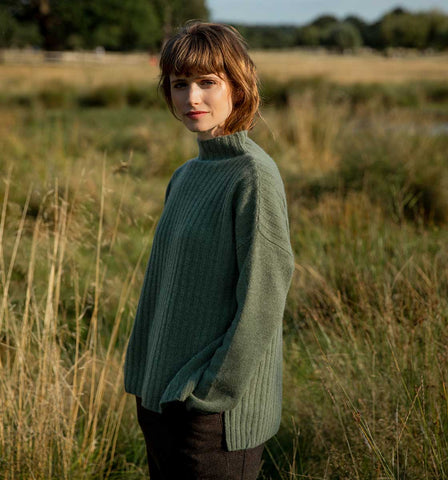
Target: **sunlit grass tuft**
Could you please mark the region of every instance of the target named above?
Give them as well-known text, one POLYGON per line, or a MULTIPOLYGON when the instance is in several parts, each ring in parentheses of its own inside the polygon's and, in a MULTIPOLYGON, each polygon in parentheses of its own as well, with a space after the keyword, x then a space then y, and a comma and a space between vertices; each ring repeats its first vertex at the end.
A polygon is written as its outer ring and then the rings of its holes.
POLYGON ((107 269, 105 258, 113 253, 113 244, 104 255, 105 230, 104 209, 107 188, 104 164, 102 185, 91 269, 83 272, 69 251, 80 239, 73 235, 77 199, 69 197, 66 185, 61 196, 57 183, 48 194, 52 214, 44 215, 44 202, 36 215, 29 218, 30 188, 20 218, 15 221, 8 218, 9 186, 12 180, 11 173, 6 179, 0 231, 0 255, 3 293, 0 314, 1 348, 0 355, 2 372, 0 386, 2 400, 2 424, 0 432, 2 470, 7 472, 7 478, 106 478, 117 473, 116 469, 132 474, 135 469, 116 457, 116 449, 121 420, 127 402, 122 388, 123 339, 117 340, 129 327, 130 302, 141 262, 145 255, 147 244, 140 249, 137 263, 123 274, 115 306, 108 305, 116 311, 106 312, 108 294, 105 290, 107 269), (5 225, 16 232, 13 239, 5 234, 5 225), (108 328, 102 324, 112 313, 113 317, 108 328), (23 284, 23 291, 17 290, 18 284, 23 284))

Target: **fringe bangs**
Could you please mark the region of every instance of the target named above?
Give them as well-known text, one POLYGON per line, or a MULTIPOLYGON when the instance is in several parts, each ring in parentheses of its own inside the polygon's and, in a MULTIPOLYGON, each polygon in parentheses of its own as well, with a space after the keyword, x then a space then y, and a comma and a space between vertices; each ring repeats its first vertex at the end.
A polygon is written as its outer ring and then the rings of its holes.
POLYGON ((167 76, 171 74, 180 75, 191 75, 193 72, 202 74, 215 73, 221 73, 225 72, 224 60, 220 50, 213 46, 210 38, 200 35, 187 35, 177 39, 168 47, 169 53, 161 62, 161 69, 162 75, 167 76))

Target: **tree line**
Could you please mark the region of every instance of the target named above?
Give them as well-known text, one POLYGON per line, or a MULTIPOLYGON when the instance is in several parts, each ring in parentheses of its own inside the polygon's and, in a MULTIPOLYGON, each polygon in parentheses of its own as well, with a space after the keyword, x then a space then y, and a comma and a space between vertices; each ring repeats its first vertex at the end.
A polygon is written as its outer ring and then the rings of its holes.
POLYGON ((131 0, 3 0, 0 9, 0 47, 17 47, 32 46, 42 48, 48 51, 90 49, 101 46, 108 50, 117 51, 147 50, 156 51, 160 48, 164 38, 177 26, 182 24, 189 19, 198 19, 207 20, 210 15, 204 0, 131 0))
MULTIPOLYGON (((68 50, 91 49, 102 45, 106 50, 119 51, 145 50, 155 52, 159 50, 165 38, 177 27, 189 19, 209 20, 209 11, 204 0, 100 0, 2 0, 0 7, 0 47, 19 47, 32 46, 48 50, 68 50)), ((438 10, 415 13, 397 7, 371 24, 356 16, 349 16, 343 20, 331 15, 322 15, 306 25, 296 26, 235 25, 247 40, 250 47, 256 49, 304 47, 324 47, 341 51, 365 46, 380 50, 390 47, 443 50, 448 48, 448 15, 438 10)))
POLYGON ((321 46, 338 50, 355 49, 364 46, 380 50, 393 47, 442 50, 448 48, 448 15, 439 10, 433 10, 425 12, 413 13, 401 8, 397 8, 382 16, 379 20, 369 24, 359 17, 351 16, 341 20, 331 15, 322 15, 304 26, 258 26, 238 25, 239 29, 248 41, 252 48, 290 48, 299 46, 312 47, 321 46))

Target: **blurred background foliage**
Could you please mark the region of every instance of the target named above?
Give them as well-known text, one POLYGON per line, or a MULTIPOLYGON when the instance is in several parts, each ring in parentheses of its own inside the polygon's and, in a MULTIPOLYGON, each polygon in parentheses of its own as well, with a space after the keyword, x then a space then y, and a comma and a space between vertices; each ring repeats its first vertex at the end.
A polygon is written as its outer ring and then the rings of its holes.
POLYGON ((300 26, 237 26, 253 48, 288 48, 300 46, 311 47, 323 46, 338 50, 353 49, 363 46, 381 50, 391 47, 399 47, 442 50, 448 48, 448 15, 436 10, 426 12, 412 13, 401 8, 397 8, 384 15, 378 20, 370 24, 356 16, 349 16, 344 19, 339 19, 331 15, 324 15, 320 16, 310 23, 300 26))
POLYGON ((204 0, 192 0, 185 2, 178 0, 104 0, 92 2, 87 0, 74 1, 66 0, 5 0, 0 7, 0 47, 19 47, 30 46, 39 47, 50 51, 70 49, 89 49, 101 46, 108 50, 130 51, 135 49, 158 50, 165 36, 171 32, 174 25, 179 25, 192 18, 207 19, 209 14, 204 0))
MULTIPOLYGON (((31 46, 51 51, 89 49, 100 46, 108 50, 119 51, 147 50, 154 53, 159 50, 164 38, 177 26, 189 19, 209 20, 209 11, 205 0, 192 0, 185 2, 178 0, 103 0, 92 2, 85 0, 74 2, 67 0, 3 0, 0 9, 0 48, 31 46)), ((323 15, 304 25, 236 25, 253 49, 305 47, 325 47, 340 51, 358 48, 362 46, 383 50, 392 47, 441 50, 448 48, 448 15, 438 10, 412 13, 402 8, 395 8, 371 24, 356 16, 339 19, 331 15, 323 15)))

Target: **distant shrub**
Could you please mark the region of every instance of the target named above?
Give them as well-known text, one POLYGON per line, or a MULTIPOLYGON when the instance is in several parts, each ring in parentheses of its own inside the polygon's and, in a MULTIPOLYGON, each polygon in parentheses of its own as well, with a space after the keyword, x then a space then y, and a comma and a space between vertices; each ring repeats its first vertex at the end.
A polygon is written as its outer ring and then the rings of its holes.
POLYGON ((22 107, 29 108, 35 105, 37 101, 37 97, 34 92, 29 94, 22 93, 24 94, 17 94, 10 97, 5 95, 2 99, 2 103, 9 104, 14 104, 22 107))
POLYGON ((278 107, 282 107, 290 103, 290 99, 306 92, 312 92, 316 101, 320 102, 341 103, 357 106, 373 102, 385 108, 400 107, 416 107, 421 106, 426 102, 448 103, 448 84, 444 82, 411 82, 403 84, 359 83, 344 85, 330 82, 322 77, 304 77, 282 82, 269 78, 263 78, 261 85, 262 97, 266 105, 278 107))
POLYGON ((48 108, 60 108, 67 107, 75 103, 76 94, 71 86, 58 83, 53 83, 55 84, 50 84, 38 91, 37 95, 37 99, 39 103, 48 108))
POLYGON ((116 108, 125 106, 145 108, 165 108, 165 103, 159 94, 154 84, 142 85, 104 85, 80 92, 69 85, 57 82, 54 82, 36 91, 17 94, 0 93, 0 104, 9 104, 30 107, 34 105, 40 105, 46 108, 66 108, 78 105, 83 108, 96 107, 116 108))
POLYGON ((78 100, 79 105, 83 107, 120 107, 126 105, 126 93, 125 88, 121 85, 104 85, 95 88, 81 95, 78 100))
POLYGON ((431 102, 442 103, 448 103, 448 82, 429 82, 422 85, 423 90, 424 89, 426 100, 431 102))
POLYGON ((140 86, 133 85, 129 85, 126 90, 126 101, 129 106, 137 106, 145 108, 160 107, 164 106, 165 103, 158 93, 156 85, 152 84, 140 86))
MULTIPOLYGON (((318 92, 322 93, 327 90, 329 83, 322 77, 305 77, 292 79, 287 82, 281 82, 268 77, 262 79, 261 86, 261 95, 264 103, 269 106, 283 107, 289 103, 291 97, 306 91, 318 92)), ((319 98, 325 98, 322 94, 319 98)))

